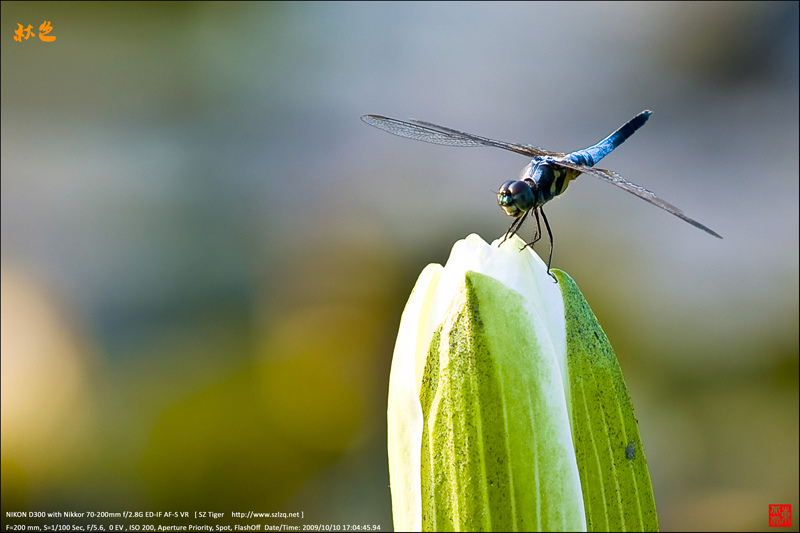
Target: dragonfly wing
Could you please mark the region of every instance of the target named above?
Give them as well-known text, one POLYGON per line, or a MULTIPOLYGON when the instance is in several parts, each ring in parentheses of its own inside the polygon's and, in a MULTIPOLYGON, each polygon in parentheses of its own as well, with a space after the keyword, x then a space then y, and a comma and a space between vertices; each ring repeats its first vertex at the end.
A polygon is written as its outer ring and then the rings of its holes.
POLYGON ((530 145, 525 145, 496 140, 478 136, 431 123, 414 119, 410 121, 428 128, 435 129, 457 136, 462 136, 476 141, 485 146, 492 146, 522 154, 530 157, 545 156, 563 157, 565 154, 557 152, 552 152, 530 145))
POLYGON ((489 139, 426 122, 414 120, 407 122, 378 115, 365 115, 361 118, 365 123, 398 136, 430 143, 450 146, 467 147, 487 146, 500 148, 522 154, 531 157, 549 155, 560 157, 565 154, 545 151, 532 146, 522 145, 489 139))
POLYGON ((576 164, 566 161, 558 161, 559 165, 599 178, 643 199, 651 204, 661 208, 688 223, 712 235, 721 239, 721 236, 706 226, 689 217, 681 210, 675 206, 659 198, 651 191, 626 180, 613 171, 576 164))
POLYGON ((458 135, 442 131, 438 131, 431 128, 378 115, 365 115, 361 117, 364 122, 372 126, 398 136, 430 143, 452 146, 468 147, 483 146, 486 145, 468 136, 458 135))

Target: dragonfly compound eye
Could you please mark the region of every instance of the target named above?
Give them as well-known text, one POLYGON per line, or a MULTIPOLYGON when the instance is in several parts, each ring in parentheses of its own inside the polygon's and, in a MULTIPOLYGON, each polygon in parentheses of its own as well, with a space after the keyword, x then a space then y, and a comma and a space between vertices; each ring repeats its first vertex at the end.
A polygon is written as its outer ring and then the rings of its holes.
POLYGON ((509 180, 502 184, 498 191, 498 203, 508 216, 517 217, 521 216, 526 212, 532 208, 534 203, 534 195, 529 185, 524 181, 509 180))

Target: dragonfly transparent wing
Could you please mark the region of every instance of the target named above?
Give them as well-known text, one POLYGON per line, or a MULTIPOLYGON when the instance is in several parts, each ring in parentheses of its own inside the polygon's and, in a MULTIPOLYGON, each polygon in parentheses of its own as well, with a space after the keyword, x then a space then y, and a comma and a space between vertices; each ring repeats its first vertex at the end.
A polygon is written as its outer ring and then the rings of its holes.
POLYGON ((472 139, 478 142, 482 145, 496 147, 532 157, 539 156, 547 156, 562 157, 566 154, 549 151, 530 145, 524 145, 495 140, 478 136, 420 120, 412 119, 411 122, 430 128, 437 129, 452 135, 472 139))
POLYGON ((549 152, 533 146, 505 142, 482 137, 422 121, 414 120, 407 122, 378 115, 365 115, 361 118, 365 123, 398 136, 430 143, 450 146, 467 147, 487 146, 500 148, 531 157, 551 155, 560 158, 566 154, 555 152, 549 152))
POLYGON ((558 161, 559 165, 599 178, 643 199, 651 204, 661 208, 688 223, 712 235, 721 239, 721 236, 709 228, 695 220, 689 217, 677 207, 659 198, 652 192, 645 188, 628 181, 613 171, 576 164, 566 161, 558 161))

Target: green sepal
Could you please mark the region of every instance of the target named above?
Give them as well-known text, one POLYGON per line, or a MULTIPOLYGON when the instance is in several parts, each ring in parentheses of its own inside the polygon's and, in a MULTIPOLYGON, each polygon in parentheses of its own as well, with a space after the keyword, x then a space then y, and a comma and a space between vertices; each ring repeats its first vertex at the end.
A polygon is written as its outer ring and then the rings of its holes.
POLYGON ((658 531, 658 523, 652 486, 633 408, 616 356, 606 336, 581 292, 570 276, 560 270, 551 270, 557 278, 563 295, 566 324, 567 364, 570 388, 569 398, 572 424, 572 433, 580 476, 588 531, 658 531))
POLYGON ((492 277, 469 271, 430 345, 420 391, 423 419, 421 470, 423 531, 479 531, 582 530, 586 527, 579 479, 572 444, 563 380, 550 337, 543 326, 544 322, 530 303, 518 293, 492 277))

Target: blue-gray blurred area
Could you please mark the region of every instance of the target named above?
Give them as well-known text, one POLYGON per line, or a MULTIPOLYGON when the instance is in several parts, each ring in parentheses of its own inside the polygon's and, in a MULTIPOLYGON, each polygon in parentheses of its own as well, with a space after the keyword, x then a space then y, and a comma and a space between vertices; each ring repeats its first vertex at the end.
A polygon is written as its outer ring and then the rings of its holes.
POLYGON ((400 315, 417 275, 427 263, 445 261, 454 242, 475 231, 489 241, 503 234, 510 221, 496 204, 496 190, 528 161, 501 149, 435 147, 390 136, 359 121, 365 112, 424 120, 494 138, 566 152, 593 144, 645 108, 655 112, 646 125, 600 164, 653 191, 725 237, 721 241, 618 189, 584 175, 546 209, 556 242, 552 265, 569 273, 580 286, 617 351, 637 412, 663 530, 766 530, 770 503, 798 506, 798 3, 736 3, 52 3, 2 2, 2 511, 10 510, 179 511, 304 511, 303 524, 359 524, 391 529, 385 418, 389 364, 400 315), (56 40, 48 44, 36 37, 41 22, 50 20, 56 40), (34 26, 31 39, 14 41, 17 24, 34 26))

